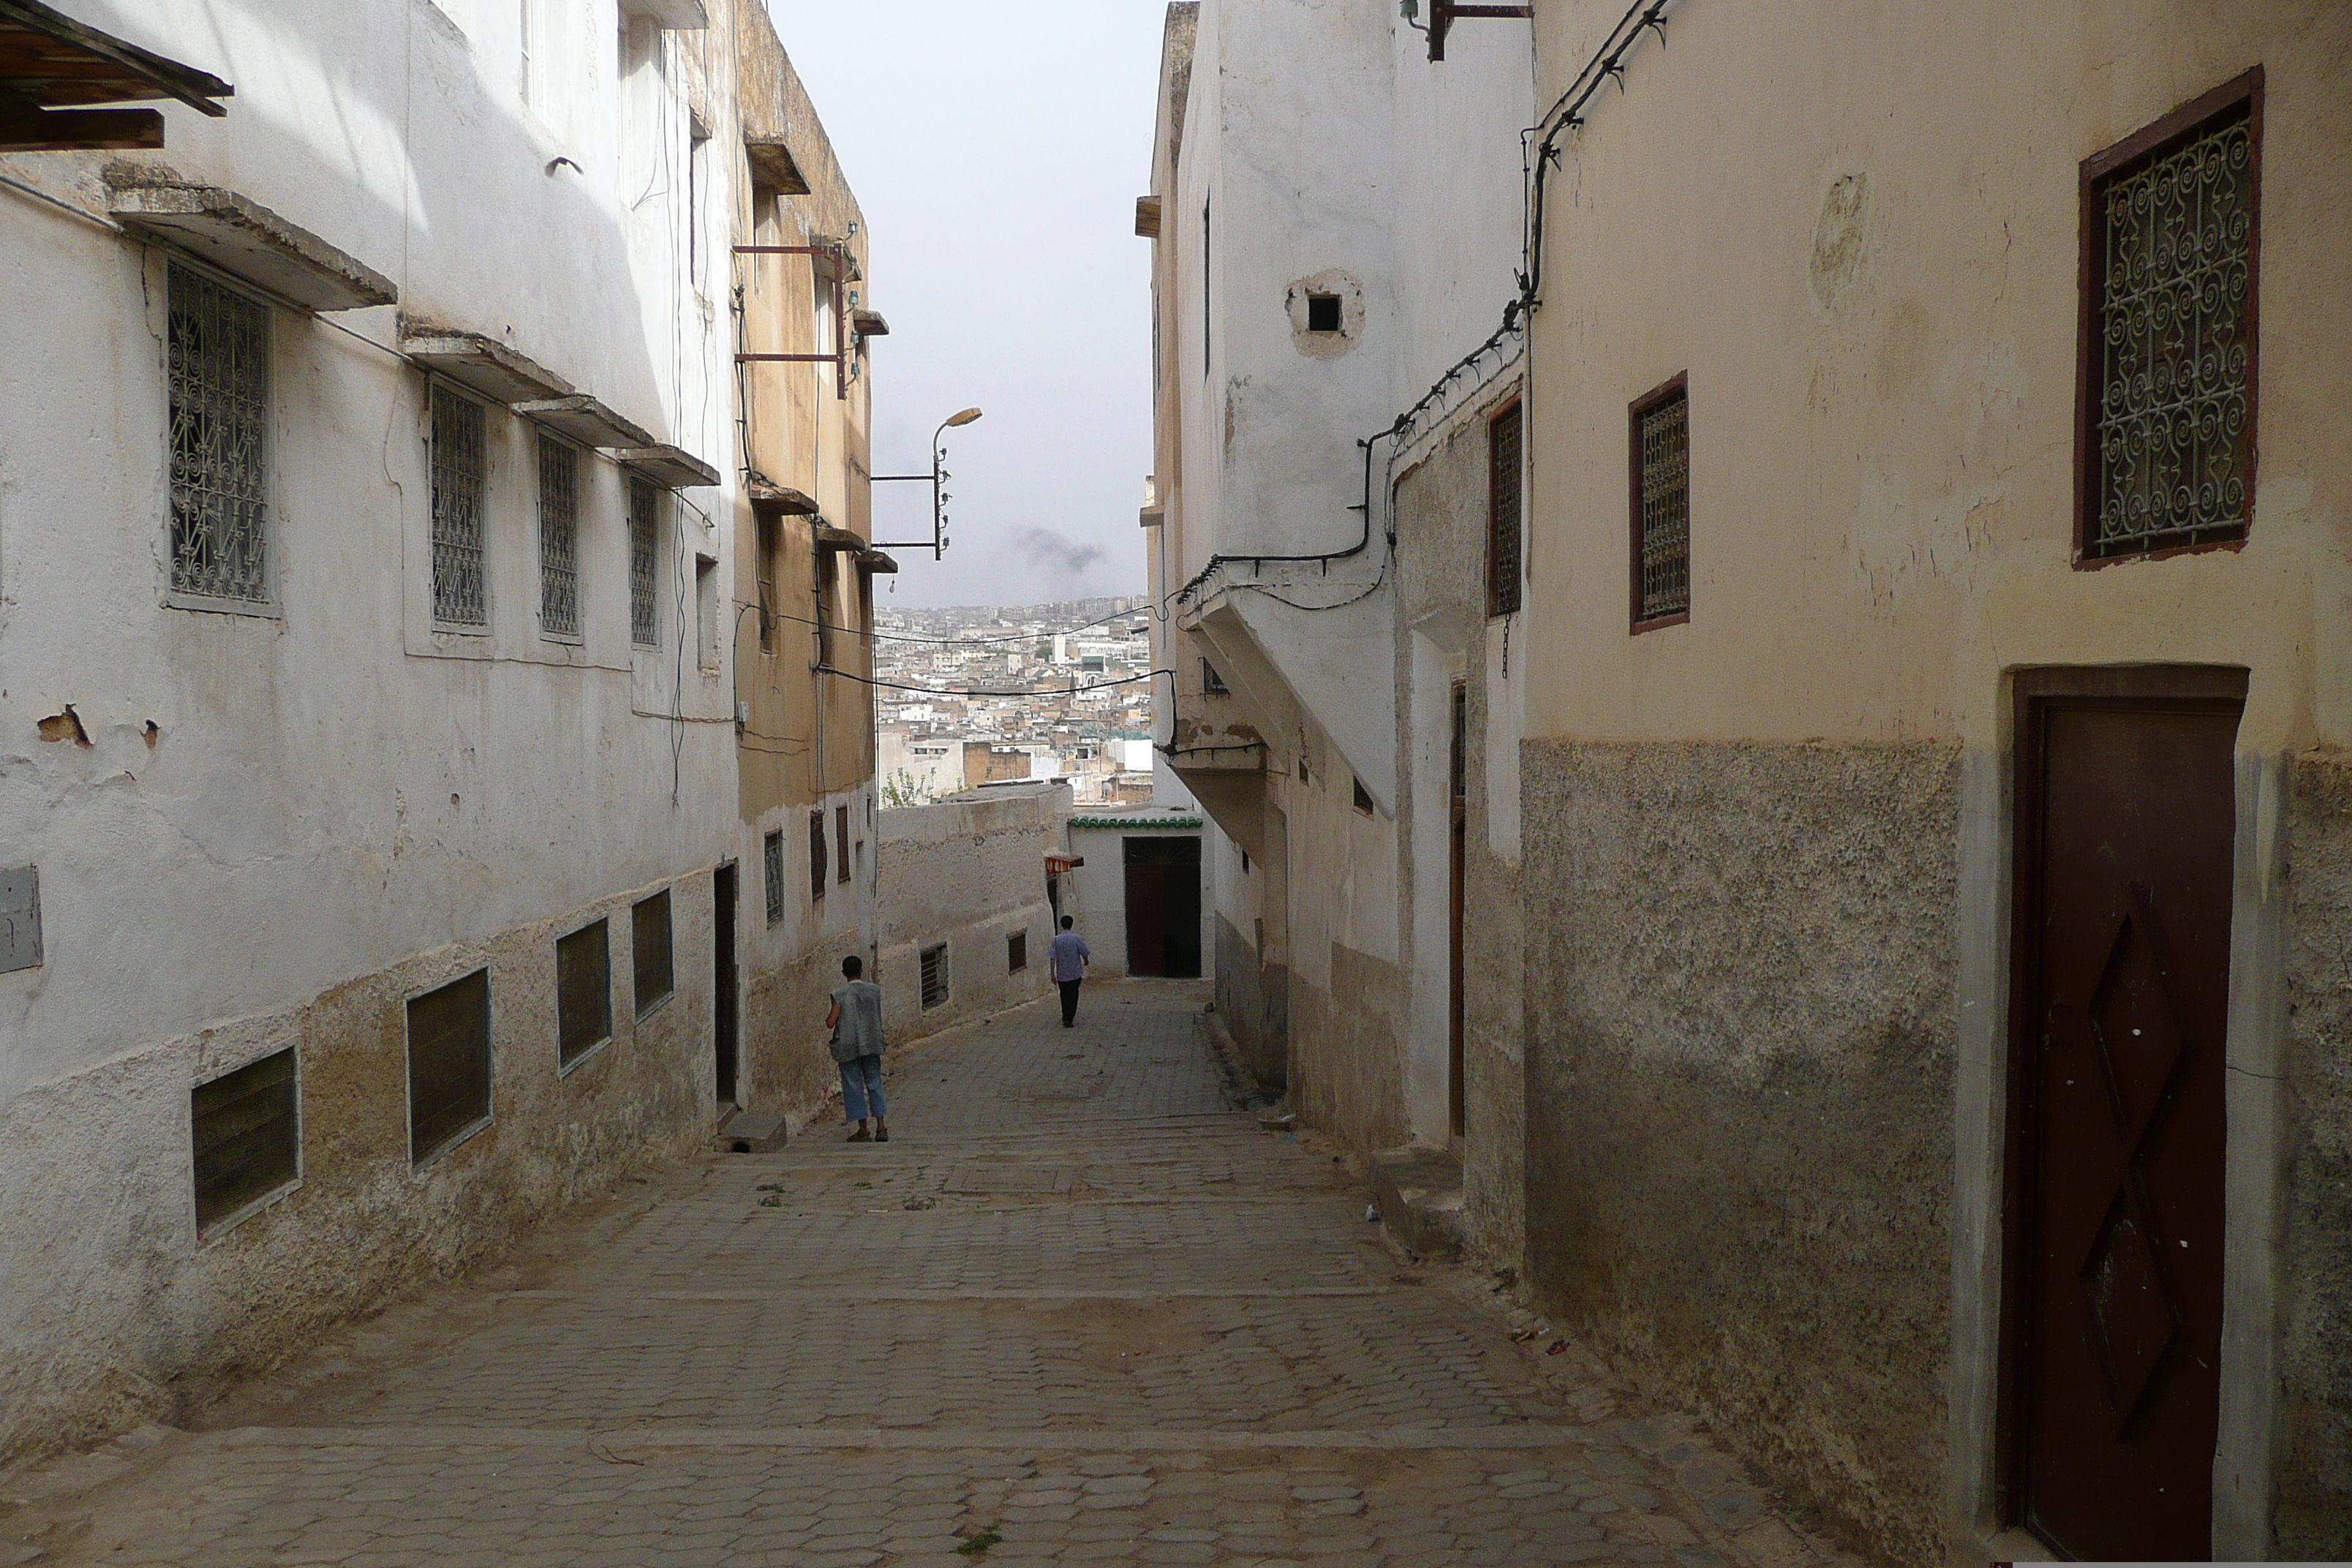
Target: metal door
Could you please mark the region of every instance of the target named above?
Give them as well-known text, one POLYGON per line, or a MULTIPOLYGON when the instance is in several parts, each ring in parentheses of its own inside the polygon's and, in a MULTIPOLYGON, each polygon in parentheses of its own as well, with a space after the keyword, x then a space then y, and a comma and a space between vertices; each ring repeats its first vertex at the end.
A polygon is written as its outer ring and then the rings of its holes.
POLYGON ((2105 672, 2032 672, 2019 678, 2018 923, 2012 1031, 2007 1412, 2009 1517, 2081 1559, 2209 1558, 2221 1337, 2226 1025, 2234 824, 2232 749, 2245 688, 2242 671, 2146 669, 2105 672))
POLYGON ((740 1045, 736 927, 737 867, 731 862, 716 868, 713 884, 714 910, 715 1074, 717 1100, 722 1115, 728 1106, 739 1100, 740 1045))

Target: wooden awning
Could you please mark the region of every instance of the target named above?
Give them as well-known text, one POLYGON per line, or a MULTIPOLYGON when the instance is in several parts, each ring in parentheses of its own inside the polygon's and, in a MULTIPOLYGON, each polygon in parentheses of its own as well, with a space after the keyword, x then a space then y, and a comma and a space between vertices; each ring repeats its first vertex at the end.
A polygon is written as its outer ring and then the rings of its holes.
POLYGON ((215 117, 226 113, 219 100, 233 96, 233 87, 215 77, 159 56, 69 18, 38 0, 0 0, 0 152, 162 148, 164 144, 163 115, 152 110, 86 108, 172 99, 215 117))

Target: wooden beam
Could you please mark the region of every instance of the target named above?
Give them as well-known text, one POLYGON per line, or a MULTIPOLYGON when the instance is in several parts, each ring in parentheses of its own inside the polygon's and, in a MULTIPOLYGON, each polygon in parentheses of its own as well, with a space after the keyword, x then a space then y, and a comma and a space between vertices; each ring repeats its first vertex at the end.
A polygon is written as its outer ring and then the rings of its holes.
POLYGON ((161 149, 165 145, 163 117, 154 110, 92 110, 15 111, 0 110, 0 152, 124 150, 161 149))

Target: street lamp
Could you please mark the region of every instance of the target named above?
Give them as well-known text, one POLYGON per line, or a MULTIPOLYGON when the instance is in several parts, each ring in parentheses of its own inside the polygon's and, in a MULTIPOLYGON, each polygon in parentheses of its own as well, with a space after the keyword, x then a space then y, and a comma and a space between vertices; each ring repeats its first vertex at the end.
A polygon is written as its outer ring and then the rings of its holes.
POLYGON ((929 474, 870 476, 874 482, 929 481, 934 490, 934 538, 929 542, 896 542, 874 543, 876 549, 931 548, 935 560, 941 558, 948 542, 945 531, 948 520, 943 504, 952 497, 943 489, 944 482, 950 475, 945 466, 946 450, 942 439, 945 429, 967 426, 982 418, 982 409, 971 406, 945 418, 934 431, 932 468, 929 474))

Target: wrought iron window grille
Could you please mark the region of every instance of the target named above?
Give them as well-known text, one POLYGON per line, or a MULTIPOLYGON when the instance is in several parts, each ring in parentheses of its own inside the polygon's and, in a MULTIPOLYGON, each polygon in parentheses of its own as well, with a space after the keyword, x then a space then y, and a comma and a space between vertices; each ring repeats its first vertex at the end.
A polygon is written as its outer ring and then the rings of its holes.
POLYGON ((1690 603, 1690 523, 1688 409, 1685 376, 1679 375, 1632 405, 1633 630, 1645 630, 1687 619, 1690 603))
POLYGON ((2084 163, 2084 249, 2077 552, 2084 564, 2241 541, 2250 526, 2253 496, 2261 73, 2259 68, 2084 163))
POLYGON ((471 631, 488 626, 485 527, 485 414, 481 405, 438 384, 431 392, 431 489, 433 616, 436 624, 471 631))
POLYGON ((581 634, 578 536, 578 453, 570 445, 543 434, 538 439, 539 510, 542 634, 552 637, 577 638, 581 634))
POLYGON ((781 923, 785 914, 785 863, 783 836, 782 830, 772 830, 763 837, 763 868, 766 921, 772 927, 781 923))
POLYGON ((659 647, 658 549, 659 539, 658 490, 648 479, 632 479, 629 489, 629 575, 632 643, 640 647, 659 647))
POLYGON ((174 594, 245 607, 267 606, 273 600, 268 569, 269 510, 267 489, 269 308, 194 268, 174 262, 168 268, 167 331, 171 456, 171 588, 174 594))
POLYGON ((1521 607, 1523 564, 1523 525, 1521 491, 1522 405, 1515 401, 1489 421, 1489 481, 1488 616, 1498 616, 1517 614, 1521 607))

